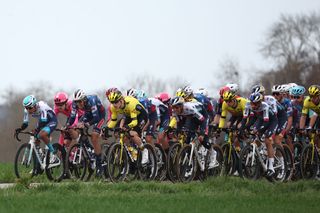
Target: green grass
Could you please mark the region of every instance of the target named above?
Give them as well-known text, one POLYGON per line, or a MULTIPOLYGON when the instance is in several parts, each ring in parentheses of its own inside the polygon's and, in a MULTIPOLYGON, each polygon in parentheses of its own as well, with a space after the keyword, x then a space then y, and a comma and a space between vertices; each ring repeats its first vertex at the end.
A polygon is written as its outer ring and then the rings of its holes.
POLYGON ((320 181, 303 181, 288 183, 273 184, 264 180, 258 181, 249 181, 234 177, 219 177, 221 178, 211 179, 204 182, 194 182, 187 184, 173 184, 166 182, 162 183, 152 182, 139 182, 121 183, 115 184, 95 181, 90 183, 72 182, 53 184, 48 182, 36 187, 30 187, 27 182, 19 183, 14 187, 8 189, 0 190, 0 212, 102 212, 198 212, 312 212, 320 212, 320 207, 319 203, 320 197, 320 181))

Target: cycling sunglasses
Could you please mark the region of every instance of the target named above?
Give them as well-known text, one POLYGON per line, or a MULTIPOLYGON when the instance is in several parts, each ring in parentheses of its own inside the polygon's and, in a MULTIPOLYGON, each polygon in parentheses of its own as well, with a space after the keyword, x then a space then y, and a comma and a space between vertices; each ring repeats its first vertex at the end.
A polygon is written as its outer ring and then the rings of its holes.
POLYGON ((271 93, 276 96, 280 95, 280 93, 278 92, 273 92, 275 93, 271 93))
POLYGON ((34 108, 30 106, 29 107, 25 107, 26 110, 30 110, 34 108))
POLYGON ((294 99, 299 99, 303 96, 291 96, 293 100, 294 99))

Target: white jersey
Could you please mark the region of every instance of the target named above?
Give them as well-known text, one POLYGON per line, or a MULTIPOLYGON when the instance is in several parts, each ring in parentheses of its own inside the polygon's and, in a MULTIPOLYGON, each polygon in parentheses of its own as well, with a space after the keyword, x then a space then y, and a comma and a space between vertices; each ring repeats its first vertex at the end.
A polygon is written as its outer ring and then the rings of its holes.
POLYGON ((148 98, 148 99, 151 103, 153 105, 157 108, 156 109, 158 119, 160 119, 161 113, 167 111, 168 109, 168 108, 164 103, 159 100, 155 98, 148 98))
POLYGON ((277 114, 277 101, 273 96, 269 95, 268 96, 264 96, 264 100, 270 107, 272 111, 276 114, 277 114))
MULTIPOLYGON (((46 122, 52 118, 55 114, 51 107, 46 103, 42 101, 39 101, 36 105, 36 111, 30 115, 33 116, 31 117, 38 118, 40 122, 46 122)), ((27 110, 25 108, 24 111, 24 116, 23 123, 24 123, 28 124, 29 120, 29 114, 27 110)))
POLYGON ((174 113, 174 115, 177 119, 178 121, 180 116, 184 117, 185 116, 192 116, 196 118, 201 121, 203 121, 205 118, 201 112, 203 109, 203 105, 201 103, 197 102, 185 102, 183 105, 183 112, 181 114, 177 115, 174 113))

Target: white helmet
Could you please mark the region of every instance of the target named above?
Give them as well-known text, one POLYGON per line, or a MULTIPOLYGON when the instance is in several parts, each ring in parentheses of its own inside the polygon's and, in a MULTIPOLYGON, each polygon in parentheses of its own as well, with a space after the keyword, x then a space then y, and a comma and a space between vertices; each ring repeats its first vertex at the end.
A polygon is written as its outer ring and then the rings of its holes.
POLYGON ((75 91, 73 95, 73 99, 74 101, 78 101, 82 100, 86 98, 86 94, 85 93, 82 89, 79 89, 75 91))
POLYGON ((272 93, 282 93, 283 91, 283 85, 274 85, 272 88, 272 93))
POLYGON ((187 97, 193 94, 193 89, 189 86, 185 86, 183 89, 183 91, 186 95, 187 97))
POLYGON ((184 103, 184 98, 179 96, 177 96, 172 99, 171 100, 171 104, 172 106, 181 105, 184 103))
POLYGON ((137 97, 137 90, 133 88, 131 88, 126 91, 126 96, 137 97))
POLYGON ((230 88, 231 92, 236 93, 239 91, 239 87, 238 84, 232 83, 228 83, 226 86, 230 88))
POLYGON ((203 88, 199 88, 196 92, 197 93, 205 96, 208 97, 208 93, 207 89, 203 88))

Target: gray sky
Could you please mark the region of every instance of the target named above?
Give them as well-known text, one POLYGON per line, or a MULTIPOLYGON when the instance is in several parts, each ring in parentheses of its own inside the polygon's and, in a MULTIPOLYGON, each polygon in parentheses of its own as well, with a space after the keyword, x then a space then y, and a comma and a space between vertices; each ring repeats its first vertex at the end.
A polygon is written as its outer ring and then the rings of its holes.
POLYGON ((265 68, 272 66, 263 59, 258 51, 259 45, 272 23, 278 20, 281 13, 307 13, 320 9, 320 0, 227 0, 223 1, 205 0, 117 0, 111 1, 103 0, 89 1, 73 0, 57 0, 53 1, 37 0, 20 1, 2 0, 0 4, 0 60, 1 80, 0 91, 10 86, 15 86, 22 89, 39 80, 50 81, 55 87, 70 88, 80 87, 88 91, 115 86, 123 86, 131 74, 147 72, 158 77, 166 78, 180 76, 191 82, 193 87, 209 86, 214 78, 214 74, 219 68, 219 64, 227 55, 238 59, 241 69, 248 69, 252 67, 265 68))

